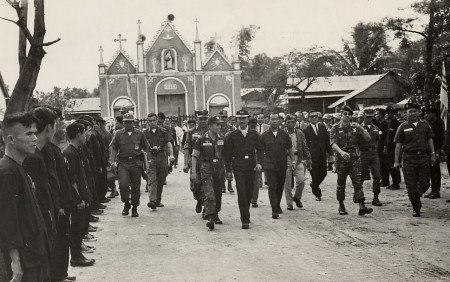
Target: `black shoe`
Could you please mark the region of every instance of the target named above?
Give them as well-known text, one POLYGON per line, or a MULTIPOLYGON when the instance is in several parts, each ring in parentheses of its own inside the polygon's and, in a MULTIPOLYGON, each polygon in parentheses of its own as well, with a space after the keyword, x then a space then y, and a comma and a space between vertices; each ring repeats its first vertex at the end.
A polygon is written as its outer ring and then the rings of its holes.
POLYGON ((119 196, 119 195, 118 191, 114 190, 115 191, 112 191, 110 195, 107 197, 110 199, 117 197, 115 196, 119 196))
POLYGON ((150 202, 146 205, 153 210, 157 209, 157 207, 156 203, 152 202, 150 202))
POLYGON ((242 223, 242 229, 249 229, 249 223, 242 223))
POLYGON ((214 220, 215 224, 223 224, 222 220, 219 218, 218 214, 216 214, 214 220))
POLYGON ((421 217, 420 210, 421 209, 413 209, 413 217, 421 217))
POLYGON ((106 209, 107 206, 102 204, 98 204, 97 209, 104 210, 102 209, 106 209))
POLYGON ((88 232, 96 232, 97 230, 97 228, 92 227, 94 226, 89 226, 88 228, 88 232))
POLYGON ((303 208, 303 205, 301 201, 299 201, 301 200, 297 198, 293 198, 293 201, 297 204, 295 205, 299 208, 303 208))
POLYGON ((139 217, 138 210, 137 212, 137 207, 133 207, 132 210, 132 217, 139 217))
POLYGON ((65 280, 73 281, 76 281, 76 277, 74 276, 67 276, 66 275, 65 280))
POLYGON ((98 222, 99 220, 99 218, 95 216, 91 215, 89 221, 90 222, 98 222))
POLYGON ((103 210, 93 210, 92 212, 91 210, 91 215, 102 215, 104 213, 103 210))
POLYGON ((93 265, 95 261, 93 260, 82 257, 77 259, 72 259, 70 260, 70 264, 72 267, 79 266, 91 266, 93 265))
POLYGON ((359 216, 363 216, 367 214, 371 214, 373 211, 373 209, 372 208, 362 207, 364 208, 360 208, 359 211, 359 216))
POLYGON ((279 214, 276 212, 272 212, 272 218, 274 219, 278 219, 279 218, 279 214))
POLYGON ((321 197, 320 196, 316 196, 315 199, 317 201, 321 201, 321 197))
POLYGON ((159 207, 164 207, 164 204, 160 203, 156 206, 159 207))
POLYGON ((382 206, 382 203, 378 200, 380 199, 377 198, 373 199, 372 204, 374 206, 382 206))
POLYGON ((450 200, 446 200, 446 203, 450 203, 450 200))
POLYGON ((287 210, 293 210, 293 205, 287 205, 287 210))
POLYGON ((400 188, 399 184, 393 184, 390 189, 391 190, 399 190, 400 188))
POLYGON ((202 204, 201 200, 197 200, 196 208, 195 209, 196 213, 201 213, 202 211, 202 204))
POLYGON ((429 197, 427 198, 431 199, 435 199, 440 198, 440 194, 438 193, 431 193, 429 197))
POLYGON ((100 203, 104 203, 102 204, 110 202, 112 200, 105 198, 101 200, 100 199, 100 203))
POLYGON ((283 212, 281 208, 279 207, 277 210, 278 215, 279 214, 283 214, 283 212))
POLYGON ((253 208, 257 208, 258 206, 258 204, 257 203, 253 203, 252 206, 253 208))
POLYGON ((383 182, 381 182, 380 185, 380 187, 389 187, 390 186, 389 183, 383 182))
POLYGON ((222 189, 222 193, 226 193, 226 188, 224 186, 222 189))
POLYGON ((234 193, 234 191, 231 185, 231 183, 229 183, 228 186, 228 190, 230 193, 234 193))
POLYGON ((214 230, 214 216, 212 215, 210 215, 207 224, 206 222, 206 226, 210 229, 208 230, 214 230))
POLYGON ((131 207, 131 205, 126 203, 124 206, 124 208, 122 212, 122 215, 125 216, 129 215, 129 211, 131 207))
POLYGON ((338 213, 341 215, 348 215, 348 211, 347 213, 345 206, 341 205, 343 206, 339 206, 338 213))

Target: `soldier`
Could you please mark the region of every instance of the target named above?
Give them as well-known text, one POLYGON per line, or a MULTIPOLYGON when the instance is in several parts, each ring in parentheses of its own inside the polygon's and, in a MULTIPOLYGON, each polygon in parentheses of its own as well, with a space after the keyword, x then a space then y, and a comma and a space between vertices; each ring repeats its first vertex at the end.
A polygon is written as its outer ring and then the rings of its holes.
MULTIPOLYGON (((204 196, 205 213, 208 219, 207 226, 210 230, 214 230, 214 224, 223 224, 218 215, 221 209, 222 193, 222 187, 225 177, 225 172, 223 160, 224 137, 220 132, 221 125, 220 124, 221 120, 218 116, 208 118, 208 131, 197 140, 194 145, 194 149, 192 155, 192 166, 196 167, 199 160, 201 160, 200 169, 202 184, 202 188, 204 196)), ((191 177, 195 182, 198 178, 197 171, 193 169, 191 177)))
POLYGON ((157 125, 157 117, 155 113, 150 113, 147 118, 148 124, 148 128, 144 129, 144 134, 149 144, 148 166, 149 170, 148 176, 149 194, 149 203, 146 205, 152 209, 156 209, 158 207, 165 207, 161 203, 161 197, 162 193, 167 161, 166 148, 169 148, 169 153, 171 162, 174 158, 172 148, 170 141, 171 137, 169 133, 166 129, 157 125))
POLYGON ((362 187, 361 170, 361 162, 359 154, 359 148, 364 142, 368 142, 370 139, 370 135, 357 123, 351 122, 353 111, 349 106, 344 106, 341 111, 342 115, 340 122, 334 125, 330 133, 330 139, 333 150, 337 153, 336 155, 337 189, 337 199, 339 203, 339 207, 338 211, 340 215, 348 215, 344 204, 345 196, 345 187, 347 177, 349 174, 354 188, 354 201, 359 202, 359 215, 362 216, 373 212, 373 208, 367 208, 364 203, 365 199, 362 187))
POLYGON ((425 109, 425 119, 430 126, 433 132, 434 136, 433 141, 434 147, 436 154, 436 160, 433 166, 431 166, 431 193, 426 195, 425 194, 425 198, 433 199, 440 198, 441 178, 440 160, 439 159, 444 140, 444 124, 442 120, 438 117, 438 110, 434 107, 430 106, 425 109))
POLYGON ((234 173, 238 197, 238 201, 240 212, 240 216, 242 224, 242 229, 249 229, 250 217, 249 209, 254 187, 254 183, 255 171, 261 171, 262 167, 263 153, 258 133, 256 131, 248 130, 249 113, 245 110, 239 110, 236 115, 239 124, 239 128, 231 132, 225 139, 224 155, 226 172, 226 177, 230 179, 234 173))
POLYGON ((395 116, 397 112, 393 107, 389 106, 386 109, 386 119, 388 124, 386 140, 387 140, 387 150, 389 165, 387 172, 383 172, 385 165, 381 166, 381 176, 382 178, 381 187, 387 187, 387 189, 394 190, 400 189, 399 184, 401 180, 400 171, 393 168, 395 160, 395 152, 396 144, 394 140, 396 133, 400 123, 395 116), (393 184, 389 185, 389 172, 391 176, 393 184))
MULTIPOLYGON (((218 114, 222 122, 221 125, 221 133, 224 137, 225 136, 230 132, 234 130, 234 128, 230 126, 227 122, 227 112, 226 110, 222 110, 218 114)), ((227 179, 227 188, 230 193, 234 193, 234 190, 232 186, 232 181, 231 179, 227 179)), ((222 193, 226 193, 226 189, 224 184, 222 188, 222 193)))
POLYGON ((413 103, 407 103, 405 106, 407 120, 399 126, 395 138, 396 145, 395 152, 395 160, 394 167, 400 170, 400 152, 403 152, 403 172, 408 193, 413 209, 413 217, 420 217, 421 205, 420 197, 430 187, 430 159, 433 166, 435 162, 435 153, 433 141, 433 133, 428 123, 419 119, 419 114, 420 106, 413 103))
MULTIPOLYGON (((372 205, 377 206, 383 206, 379 199, 381 175, 380 174, 380 163, 378 154, 377 149, 379 142, 381 134, 379 128, 373 124, 373 119, 375 111, 371 109, 365 109, 363 112, 364 116, 364 120, 362 126, 369 134, 371 138, 370 141, 363 143, 360 148, 361 154, 361 169, 362 173, 368 173, 372 172, 372 176, 373 180, 372 188, 374 195, 372 205)), ((361 179, 366 179, 363 175, 361 179)))
POLYGON ((139 215, 137 209, 140 203, 140 188, 144 157, 142 150, 145 150, 147 154, 149 145, 145 137, 144 133, 133 128, 133 124, 134 118, 132 114, 125 114, 123 118, 125 128, 120 130, 115 133, 110 145, 111 151, 109 161, 111 164, 113 170, 118 170, 119 188, 122 202, 124 203, 124 208, 122 212, 124 216, 128 215, 132 205, 132 217, 138 217, 139 215), (131 187, 131 205, 130 202, 130 185, 131 187))
MULTIPOLYGON (((200 162, 197 162, 197 167, 191 167, 191 156, 193 149, 195 143, 199 137, 206 133, 207 129, 207 125, 208 111, 204 110, 200 111, 196 111, 197 125, 195 128, 188 131, 186 137, 186 141, 184 147, 184 153, 185 157, 183 171, 187 174, 191 169, 191 174, 194 169, 196 170, 196 176, 200 175, 200 162)), ((199 179, 195 180, 191 179, 190 184, 190 188, 193 194, 194 198, 197 202, 195 210, 198 214, 202 212, 203 198, 201 187, 201 183, 199 179)))

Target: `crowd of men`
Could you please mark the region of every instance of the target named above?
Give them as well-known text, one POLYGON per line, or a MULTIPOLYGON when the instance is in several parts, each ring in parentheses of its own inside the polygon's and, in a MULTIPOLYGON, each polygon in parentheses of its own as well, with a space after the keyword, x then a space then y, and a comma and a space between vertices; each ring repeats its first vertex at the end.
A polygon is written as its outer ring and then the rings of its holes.
POLYGON ((225 110, 211 117, 206 110, 195 112, 196 119, 186 121, 182 128, 178 126, 178 119, 167 119, 163 113, 149 113, 144 125, 137 124, 132 113, 126 113, 118 118, 114 130, 107 130, 105 120, 100 117, 83 116, 67 125, 60 109, 45 105, 38 105, 30 112, 17 113, 4 118, 1 128, 6 151, 0 162, 0 243, 6 263, 9 277, 15 281, 74 281, 75 277, 68 276, 68 266, 92 266, 96 260, 86 258, 85 254, 94 252, 95 248, 85 243, 97 240, 92 234, 97 228, 90 223, 97 222, 110 199, 119 195, 123 205, 122 216, 138 217, 141 194, 141 180, 145 179, 148 196, 147 207, 153 210, 164 207, 162 200, 167 176, 178 163, 179 151, 184 154, 183 172, 190 174, 190 186, 195 202, 195 212, 201 215, 210 231, 223 221, 219 218, 223 193, 234 193, 231 181, 235 182, 242 229, 250 229, 250 207, 257 208, 260 187, 267 184, 272 218, 277 220, 283 212, 281 205, 284 192, 287 209, 303 208, 302 197, 305 185, 305 173, 309 173, 311 177, 310 187, 316 201, 322 201, 322 184, 329 171, 337 173, 336 194, 339 215, 347 215, 345 196, 346 180, 349 175, 354 190, 353 202, 359 205, 359 216, 371 214, 374 209, 365 205, 364 181, 370 181, 372 189, 371 206, 383 206, 380 199, 381 187, 393 190, 400 189, 401 169, 415 218, 420 216, 422 195, 429 189, 431 180, 431 193, 424 195, 431 199, 440 198, 441 173, 439 163, 441 152, 448 152, 449 146, 445 146, 443 121, 439 119, 437 110, 431 107, 424 108, 422 117, 419 105, 409 103, 405 105, 406 119, 403 123, 397 120, 397 111, 392 107, 365 110, 356 115, 350 107, 344 106, 339 114, 333 116, 314 111, 291 114, 273 113, 266 116, 262 114, 251 117, 246 110, 240 110, 230 118, 225 110))

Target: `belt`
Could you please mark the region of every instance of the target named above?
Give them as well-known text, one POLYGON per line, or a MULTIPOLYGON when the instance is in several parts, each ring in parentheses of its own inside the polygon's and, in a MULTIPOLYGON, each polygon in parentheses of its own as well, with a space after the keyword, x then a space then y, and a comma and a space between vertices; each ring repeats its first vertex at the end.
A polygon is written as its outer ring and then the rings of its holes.
POLYGON ((233 159, 252 159, 256 157, 253 155, 245 155, 243 156, 233 156, 233 159))
POLYGON ((200 160, 203 162, 214 162, 214 163, 222 161, 222 159, 210 159, 208 160, 200 160))
POLYGON ((371 151, 369 152, 375 151, 378 149, 374 147, 366 147, 364 148, 360 148, 360 151, 371 151))
POLYGON ((428 155, 428 151, 420 150, 416 150, 412 151, 404 152, 404 154, 411 155, 428 155))

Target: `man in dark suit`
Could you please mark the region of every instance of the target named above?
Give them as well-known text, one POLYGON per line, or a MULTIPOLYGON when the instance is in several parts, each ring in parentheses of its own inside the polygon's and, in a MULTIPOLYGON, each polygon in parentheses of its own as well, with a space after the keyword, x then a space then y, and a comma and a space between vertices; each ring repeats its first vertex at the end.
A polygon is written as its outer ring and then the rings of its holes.
POLYGON ((316 196, 316 201, 321 201, 322 193, 320 187, 319 187, 322 182, 327 174, 327 151, 330 156, 332 153, 330 142, 330 138, 327 129, 323 124, 318 122, 318 112, 312 111, 309 113, 310 123, 304 130, 304 131, 308 146, 310 150, 312 163, 312 170, 310 171, 312 179, 312 181, 310 185, 312 189, 312 193, 316 196))

